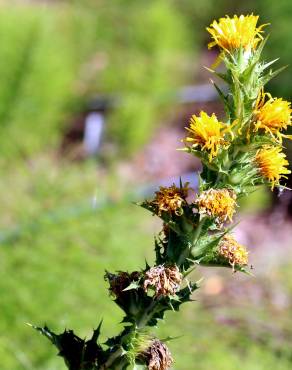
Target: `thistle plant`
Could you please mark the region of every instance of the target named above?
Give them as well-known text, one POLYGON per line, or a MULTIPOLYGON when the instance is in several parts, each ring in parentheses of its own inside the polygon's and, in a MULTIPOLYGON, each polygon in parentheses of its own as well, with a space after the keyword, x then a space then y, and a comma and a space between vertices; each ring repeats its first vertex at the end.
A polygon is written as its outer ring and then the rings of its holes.
POLYGON ((212 39, 208 48, 217 47, 220 52, 218 61, 226 66, 224 72, 209 69, 212 74, 220 78, 227 86, 227 93, 214 84, 224 104, 226 115, 225 119, 219 120, 215 114, 209 115, 205 112, 191 116, 182 150, 200 159, 203 164, 197 194, 188 183, 159 188, 152 199, 146 200, 139 205, 162 220, 162 230, 155 238, 155 263, 136 271, 106 272, 105 278, 108 283, 110 295, 124 313, 122 332, 103 343, 99 341, 101 322, 89 340, 82 340, 69 329, 57 335, 47 328, 36 328, 54 344, 70 370, 111 369, 115 370, 136 369, 165 370, 172 368, 173 360, 166 343, 153 335, 151 329, 164 319, 167 311, 179 311, 181 305, 192 300, 192 293, 199 288, 198 283, 191 281, 190 274, 198 265, 229 267, 232 271, 249 272, 248 250, 236 240, 233 234, 233 218, 238 209, 238 200, 252 192, 260 185, 266 184, 272 189, 276 188, 286 189, 283 183, 290 172, 282 145, 283 138, 292 138, 284 132, 291 124, 291 112, 290 103, 280 98, 273 97, 264 90, 266 83, 283 69, 273 70, 269 68, 276 61, 264 62, 260 56, 267 39, 262 36, 266 25, 257 26, 258 16, 250 15, 231 18, 227 16, 212 23, 207 29, 212 39))

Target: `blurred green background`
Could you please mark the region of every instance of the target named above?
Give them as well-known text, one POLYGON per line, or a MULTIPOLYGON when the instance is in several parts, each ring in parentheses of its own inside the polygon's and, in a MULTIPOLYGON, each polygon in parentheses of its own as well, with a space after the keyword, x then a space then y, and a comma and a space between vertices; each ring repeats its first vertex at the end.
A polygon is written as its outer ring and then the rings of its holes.
MULTIPOLYGON (((0 346, 1 370, 60 370, 66 368, 52 346, 25 324, 29 322, 40 325, 46 323, 57 331, 72 327, 81 336, 88 336, 93 327, 104 317, 104 338, 117 333, 122 314, 109 299, 103 278, 104 270, 131 270, 143 265, 145 257, 151 261, 153 234, 159 230, 159 222, 131 203, 136 185, 141 185, 142 172, 135 173, 142 155, 144 164, 152 163, 144 149, 161 129, 167 135, 177 126, 180 130, 187 123, 179 121, 184 109, 176 99, 176 92, 184 86, 209 81, 202 74, 204 63, 214 60, 214 53, 205 51, 208 38, 205 28, 213 19, 224 15, 244 12, 260 14, 262 23, 270 23, 271 36, 265 52, 266 59, 280 58, 280 65, 290 64, 292 52, 291 34, 292 4, 289 0, 264 0, 239 2, 207 0, 201 2, 186 0, 116 0, 74 1, 0 1, 0 202, 1 206, 0 227, 0 346), (109 96, 114 101, 113 108, 106 113, 106 123, 101 152, 95 158, 86 158, 82 146, 82 137, 69 143, 64 139, 76 121, 90 110, 89 103, 97 96, 109 96), (125 169, 130 169, 131 177, 125 169)), ((255 278, 239 276, 228 271, 197 272, 194 277, 207 276, 195 303, 185 306, 180 315, 170 315, 158 331, 161 336, 183 336, 169 344, 176 360, 174 368, 180 370, 231 370, 243 367, 247 370, 287 370, 292 368, 292 298, 291 219, 283 216, 279 201, 272 212, 270 196, 264 188, 242 206, 242 218, 246 218, 239 230, 242 238, 255 243, 250 249, 255 266, 255 278)), ((275 96, 291 99, 290 83, 292 70, 291 66, 268 86, 275 96)), ((176 147, 167 158, 170 167, 176 147)), ((156 177, 146 176, 147 181, 155 182, 156 177)))

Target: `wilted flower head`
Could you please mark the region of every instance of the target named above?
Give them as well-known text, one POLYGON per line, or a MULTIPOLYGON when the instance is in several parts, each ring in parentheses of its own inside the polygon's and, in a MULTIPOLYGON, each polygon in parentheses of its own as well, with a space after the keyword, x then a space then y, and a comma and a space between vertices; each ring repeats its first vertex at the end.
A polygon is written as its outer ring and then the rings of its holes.
POLYGON ((188 183, 185 183, 183 187, 178 188, 175 184, 169 187, 160 187, 159 191, 156 192, 154 200, 151 203, 158 208, 158 215, 160 216, 162 212, 174 213, 179 216, 183 214, 182 206, 186 203, 186 199, 188 195, 188 191, 191 189, 188 187, 188 183))
POLYGON ((200 214, 206 214, 211 217, 214 217, 217 223, 221 224, 227 221, 227 220, 231 221, 236 207, 236 195, 233 190, 224 188, 225 189, 210 189, 202 192, 198 198, 197 197, 196 203, 199 209, 200 214))
POLYGON ((254 130, 257 131, 262 128, 266 133, 270 133, 272 136, 276 135, 281 143, 283 134, 281 134, 282 129, 286 130, 289 125, 291 125, 291 103, 280 98, 271 98, 265 102, 265 95, 268 94, 263 94, 257 105, 255 113, 255 121, 256 119, 254 130))
POLYGON ((208 151, 209 155, 209 161, 212 161, 213 158, 217 156, 220 148, 224 147, 228 144, 224 138, 225 133, 228 129, 227 125, 219 121, 214 113, 209 117, 208 114, 202 111, 199 116, 193 115, 190 120, 190 124, 189 128, 185 128, 189 131, 189 136, 184 139, 184 142, 189 143, 194 147, 198 147, 202 150, 208 151))
POLYGON ((223 49, 227 51, 232 51, 241 47, 247 50, 255 49, 257 45, 263 38, 261 34, 263 32, 262 29, 265 25, 257 27, 258 17, 251 14, 246 16, 242 15, 231 18, 228 15, 224 18, 220 18, 218 23, 215 19, 208 29, 206 30, 211 34, 213 41, 208 44, 208 47, 211 48, 216 45, 223 49))
POLYGON ((273 189, 275 185, 279 185, 280 180, 283 176, 283 178, 288 178, 284 175, 291 173, 291 171, 285 167, 289 165, 289 163, 286 159, 286 155, 281 151, 281 147, 275 146, 265 146, 265 147, 257 151, 255 159, 256 165, 258 166, 260 174, 266 179, 270 181, 272 189, 273 189))
POLYGON ((218 250, 219 255, 228 261, 233 268, 234 268, 235 265, 242 267, 247 265, 248 263, 248 253, 245 247, 241 245, 234 239, 232 235, 228 234, 226 234, 221 240, 219 243, 218 250))
POLYGON ((120 271, 116 274, 112 274, 108 272, 106 272, 105 279, 108 280, 110 286, 109 289, 110 293, 114 295, 115 297, 119 297, 128 286, 134 281, 138 281, 141 275, 141 273, 137 271, 135 271, 131 273, 120 271))
POLYGON ((173 360, 170 352, 166 345, 157 339, 154 339, 148 349, 142 354, 146 361, 147 366, 149 370, 168 370, 171 366, 173 362, 173 360))
POLYGON ((174 265, 175 266, 170 266, 166 267, 162 265, 158 265, 149 269, 145 274, 145 277, 143 286, 146 293, 149 287, 154 288, 156 297, 163 296, 174 295, 179 288, 182 281, 182 275, 179 271, 178 267, 174 265))

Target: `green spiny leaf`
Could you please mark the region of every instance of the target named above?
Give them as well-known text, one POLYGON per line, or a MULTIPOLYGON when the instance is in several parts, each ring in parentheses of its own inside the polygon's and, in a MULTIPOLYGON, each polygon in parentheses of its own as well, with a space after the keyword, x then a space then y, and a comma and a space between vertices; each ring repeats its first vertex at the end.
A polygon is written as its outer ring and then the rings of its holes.
POLYGON ((276 76, 288 67, 287 65, 286 65, 274 71, 270 70, 269 71, 267 74, 260 78, 260 85, 263 86, 273 78, 276 76))

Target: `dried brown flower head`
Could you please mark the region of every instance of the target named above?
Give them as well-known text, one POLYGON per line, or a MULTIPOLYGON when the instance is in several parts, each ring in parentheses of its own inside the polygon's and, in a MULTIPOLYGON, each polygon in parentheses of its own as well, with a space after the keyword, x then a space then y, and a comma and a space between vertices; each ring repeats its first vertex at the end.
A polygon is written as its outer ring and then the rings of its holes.
POLYGON ((246 266, 248 263, 248 253, 245 247, 241 245, 234 239, 232 235, 228 234, 226 234, 221 240, 219 244, 219 255, 227 260, 234 269, 235 264, 236 265, 243 267, 241 266, 246 266))
POLYGON ((167 346, 163 343, 157 339, 153 340, 149 348, 143 353, 143 357, 147 358, 146 359, 146 363, 148 367, 149 370, 166 370, 170 368, 173 362, 173 360, 170 352, 167 346))
POLYGON ((109 282, 110 285, 109 290, 111 294, 117 297, 119 297, 122 292, 134 281, 138 281, 140 277, 141 274, 139 272, 135 271, 131 273, 120 271, 119 270, 118 274, 112 274, 108 272, 106 273, 105 277, 109 282))
POLYGON ((149 269, 145 274, 145 278, 143 286, 145 291, 147 292, 149 286, 154 288, 156 297, 163 296, 174 295, 179 288, 182 281, 182 275, 179 271, 178 267, 174 265, 175 266, 170 266, 166 267, 162 265, 158 265, 149 269))

